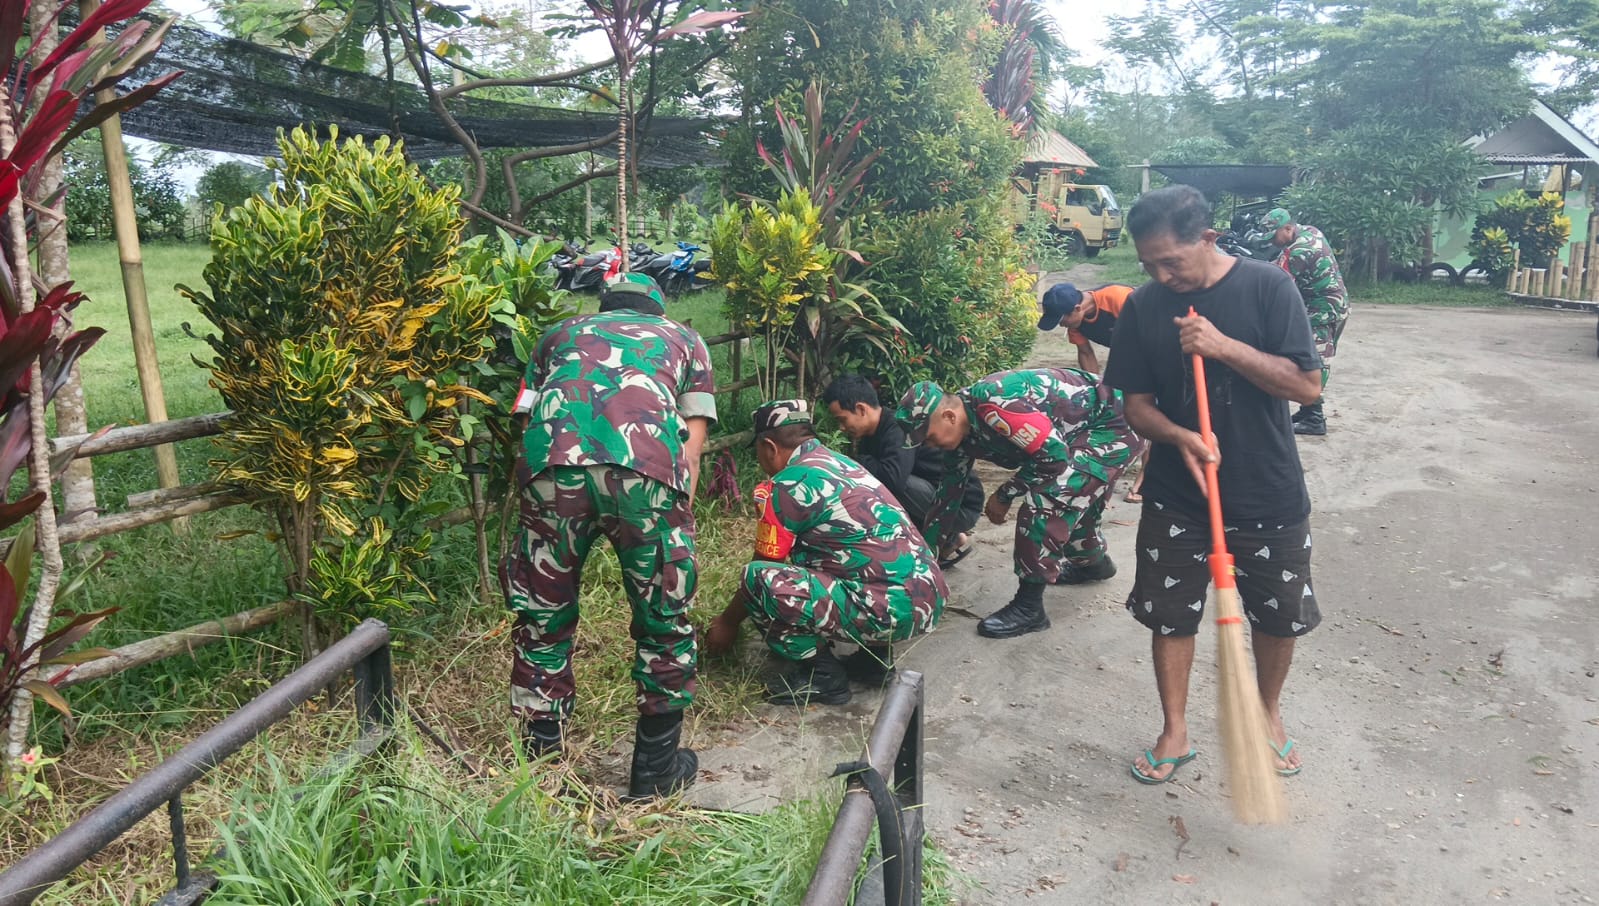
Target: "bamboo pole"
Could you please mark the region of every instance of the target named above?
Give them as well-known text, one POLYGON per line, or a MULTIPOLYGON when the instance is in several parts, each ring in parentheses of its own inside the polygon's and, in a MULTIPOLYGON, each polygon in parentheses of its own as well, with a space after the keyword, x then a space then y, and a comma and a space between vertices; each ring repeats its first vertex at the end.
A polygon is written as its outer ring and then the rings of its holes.
MULTIPOLYGON (((100 125, 100 129, 109 185, 115 237, 117 242, 135 360, 147 422, 156 423, 168 420, 150 313, 138 234, 135 203, 119 115, 112 115, 100 125)), ((177 487, 180 480, 174 449, 170 444, 155 447, 154 453, 159 485, 164 488, 177 487)), ((100 7, 100 0, 80 0, 82 15, 86 19, 100 7)), ((108 88, 96 93, 97 103, 108 103, 116 98, 114 90, 108 88)), ((172 528, 181 535, 187 530, 187 520, 176 520, 172 528)), ((91 46, 104 45, 104 31, 91 42, 91 46)))
POLYGON ((1553 298, 1561 297, 1565 280, 1564 262, 1556 255, 1552 259, 1550 263, 1550 277, 1548 291, 1546 295, 1553 298))
POLYGON ((78 444, 74 458, 78 459, 132 450, 218 434, 222 422, 232 412, 223 412, 183 418, 151 424, 113 428, 98 436, 87 434, 56 437, 49 441, 52 457, 78 444))
POLYGON ((1573 299, 1582 298, 1584 284, 1588 277, 1585 266, 1585 245, 1573 244, 1571 249, 1570 278, 1568 282, 1565 298, 1573 299))
POLYGON ((270 625, 295 612, 299 605, 298 601, 283 601, 147 639, 114 649, 110 655, 77 666, 55 684, 60 689, 108 677, 130 669, 191 651, 197 648, 270 625))
MULTIPOLYGON (((241 491, 229 490, 224 492, 170 502, 127 512, 101 515, 97 520, 67 523, 60 526, 59 537, 62 545, 95 540, 111 535, 188 516, 217 510, 254 501, 241 491)), ((12 539, 0 539, 0 558, 8 555, 12 539)))
POLYGON ((1517 285, 1521 278, 1520 255, 1520 248, 1513 249, 1512 265, 1509 271, 1507 282, 1507 290, 1515 293, 1517 285))

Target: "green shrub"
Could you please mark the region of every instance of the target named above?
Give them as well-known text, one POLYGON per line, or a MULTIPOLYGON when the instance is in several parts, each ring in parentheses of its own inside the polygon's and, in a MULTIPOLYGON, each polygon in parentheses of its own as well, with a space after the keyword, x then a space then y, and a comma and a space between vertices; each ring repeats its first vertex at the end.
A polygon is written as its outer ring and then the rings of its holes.
MULTIPOLYGON (((411 529, 408 512, 439 474, 462 474, 457 452, 472 421, 457 408, 459 399, 482 396, 464 384, 466 372, 488 355, 495 314, 509 315, 511 306, 479 280, 464 280, 455 258, 464 223, 458 212, 458 189, 431 187, 388 139, 322 142, 298 128, 280 139, 281 160, 268 162, 279 178, 271 193, 249 198, 214 222, 211 239, 212 259, 203 273, 210 292, 178 287, 217 330, 204 338, 215 356, 203 365, 232 413, 223 426, 218 478, 261 496, 279 520, 294 595, 313 594, 313 556, 329 532, 359 547, 358 533, 374 516, 403 536, 411 529)), ((391 558, 353 558, 385 571, 391 558)), ((333 584, 348 589, 348 576, 333 584)))
POLYGON ((1473 256, 1488 269, 1494 279, 1501 280, 1508 274, 1513 248, 1521 251, 1521 267, 1544 268, 1569 240, 1571 232, 1571 220, 1564 212, 1564 201, 1558 193, 1545 193, 1535 197, 1519 188, 1496 199, 1494 208, 1477 216, 1468 248, 1473 256), (1489 236, 1490 231, 1496 231, 1501 235, 1489 236))
POLYGON ((920 214, 882 219, 872 226, 862 246, 883 304, 906 329, 908 350, 900 359, 885 359, 879 354, 867 370, 883 377, 898 390, 919 379, 933 379, 947 386, 962 385, 982 375, 1018 366, 1033 347, 1038 314, 1033 277, 1023 269, 1021 250, 1008 227, 987 211, 972 219, 962 208, 949 208, 920 214))

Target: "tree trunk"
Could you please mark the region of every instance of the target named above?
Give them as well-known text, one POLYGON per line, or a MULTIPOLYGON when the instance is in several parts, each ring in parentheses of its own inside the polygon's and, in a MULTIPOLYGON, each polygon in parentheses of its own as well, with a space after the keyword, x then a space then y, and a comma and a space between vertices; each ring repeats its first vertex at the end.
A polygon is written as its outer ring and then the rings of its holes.
MULTIPOLYGON (((63 198, 50 208, 39 207, 38 220, 39 250, 38 275, 47 288, 70 280, 70 264, 63 198)), ((63 522, 96 518, 96 499, 91 460, 83 459, 69 464, 61 479, 63 522)), ((74 364, 65 383, 54 399, 57 433, 61 435, 84 434, 88 432, 86 407, 79 368, 74 364)), ((50 4, 34 3, 29 12, 29 33, 38 36, 38 54, 48 56, 59 44, 59 31, 54 25, 54 11, 50 4)), ((51 198, 62 184, 64 165, 60 156, 45 161, 34 199, 51 198)), ((71 326, 64 322, 57 327, 57 335, 65 334, 71 326)))
POLYGON ((628 142, 631 132, 632 111, 629 82, 631 63, 629 50, 618 54, 620 112, 618 128, 617 220, 617 242, 621 255, 620 268, 625 272, 628 267, 628 213, 627 208, 629 175, 630 171, 628 142))
MULTIPOLYGON (((44 501, 36 513, 38 563, 42 568, 23 642, 25 647, 34 645, 44 636, 53 613, 55 595, 63 571, 50 477, 46 422, 46 408, 42 392, 44 383, 39 362, 36 358, 30 366, 29 418, 32 441, 30 452, 30 489, 44 494, 44 501)), ((23 201, 20 194, 8 206, 6 226, 13 244, 11 266, 21 312, 28 312, 36 308, 23 201)), ((6 750, 8 765, 21 757, 26 747, 33 708, 33 696, 25 689, 18 689, 12 701, 6 750)), ((10 116, 11 104, 7 87, 0 81, 0 152, 9 153, 16 140, 16 132, 10 116)), ((32 678, 33 670, 23 673, 23 679, 32 678)))

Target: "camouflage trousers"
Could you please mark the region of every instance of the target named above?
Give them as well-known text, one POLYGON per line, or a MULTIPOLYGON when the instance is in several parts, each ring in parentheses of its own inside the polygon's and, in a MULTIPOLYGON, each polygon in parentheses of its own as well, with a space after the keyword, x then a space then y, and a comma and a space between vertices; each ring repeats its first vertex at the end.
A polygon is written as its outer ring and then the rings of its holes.
POLYGON ((902 589, 873 588, 787 563, 757 560, 746 565, 737 597, 742 600, 753 623, 760 629, 770 650, 786 660, 799 661, 812 657, 824 640, 876 644, 900 641, 930 629, 937 613, 931 608, 915 608, 902 589))
POLYGON ((695 694, 696 636, 687 614, 697 581, 694 553, 694 523, 688 497, 663 483, 618 466, 556 467, 541 472, 523 485, 519 532, 514 547, 501 566, 500 576, 507 603, 514 614, 511 701, 513 713, 522 719, 563 718, 570 714, 576 694, 571 651, 579 617, 578 604, 582 569, 593 543, 604 536, 616 552, 632 614, 630 633, 637 646, 632 672, 640 714, 655 715, 686 709, 695 694))
POLYGON ((1107 425, 1088 429, 1086 440, 1074 453, 1072 470, 1064 485, 1052 487, 1049 494, 1030 493, 1024 497, 1016 515, 1014 566, 1016 575, 1024 581, 1052 583, 1059 577, 1063 562, 1083 566, 1098 562, 1105 554, 1105 541, 1099 526, 1114 483, 1143 444, 1119 417, 1107 425))
POLYGON ((1323 362, 1322 373, 1322 388, 1327 385, 1330 376, 1331 360, 1336 355, 1336 348, 1347 320, 1347 312, 1339 314, 1329 309, 1325 310, 1313 309, 1309 312, 1314 344, 1323 362))

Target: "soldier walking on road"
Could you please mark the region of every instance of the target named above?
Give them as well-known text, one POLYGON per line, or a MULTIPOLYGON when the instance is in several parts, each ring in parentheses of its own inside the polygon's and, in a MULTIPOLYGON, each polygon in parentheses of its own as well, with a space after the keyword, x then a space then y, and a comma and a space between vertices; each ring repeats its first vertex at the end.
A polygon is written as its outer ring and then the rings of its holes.
POLYGON ((875 666, 877 681, 886 678, 892 643, 932 630, 943 611, 949 591, 931 549, 894 496, 858 463, 827 448, 816 438, 807 400, 778 400, 761 405, 754 414, 757 460, 772 480, 765 486, 754 560, 746 566, 739 590, 707 632, 706 653, 717 654, 730 650, 746 615, 760 628, 771 651, 790 664, 788 671, 768 685, 768 701, 779 705, 842 704, 850 700, 850 665, 835 656, 832 643, 843 642, 863 646, 855 656, 863 674, 875 666))
MULTIPOLYGON (((1321 383, 1324 390, 1330 375, 1331 362, 1349 314, 1347 291, 1332 249, 1324 235, 1315 227, 1296 223, 1286 210, 1277 207, 1262 217, 1261 227, 1274 231, 1273 244, 1282 249, 1277 262, 1292 278, 1305 304, 1317 350, 1322 361, 1321 383)), ((1295 434, 1317 436, 1327 434, 1322 398, 1318 398, 1313 404, 1301 406, 1292 417, 1295 434)))
POLYGON ((523 721, 524 743, 532 757, 560 752, 563 722, 571 713, 576 693, 571 661, 583 564, 595 540, 607 538, 618 555, 631 612, 636 658, 632 671, 640 713, 629 786, 630 798, 666 795, 691 783, 698 766, 693 751, 679 748, 683 712, 695 693, 696 641, 687 613, 697 582, 691 502, 697 485, 700 455, 710 422, 715 419, 714 380, 709 352, 697 333, 664 317, 664 295, 651 277, 625 273, 607 283, 598 313, 568 318, 545 333, 530 364, 516 410, 529 416, 518 474, 521 500, 520 532, 501 569, 502 587, 515 618, 511 697, 513 713, 523 721))
POLYGON ((1006 638, 1050 628, 1041 599, 1046 584, 1078 584, 1109 579, 1117 570, 1106 552, 1100 522, 1109 492, 1140 442, 1123 418, 1121 395, 1089 373, 1063 367, 995 373, 956 393, 946 394, 935 382, 920 382, 905 395, 896 414, 909 442, 954 452, 930 520, 935 545, 944 535, 974 461, 981 458, 1017 472, 992 494, 984 510, 992 524, 1004 524, 1011 505, 1021 499, 1015 535, 1014 563, 1020 586, 1010 603, 977 624, 980 636, 1006 638))

